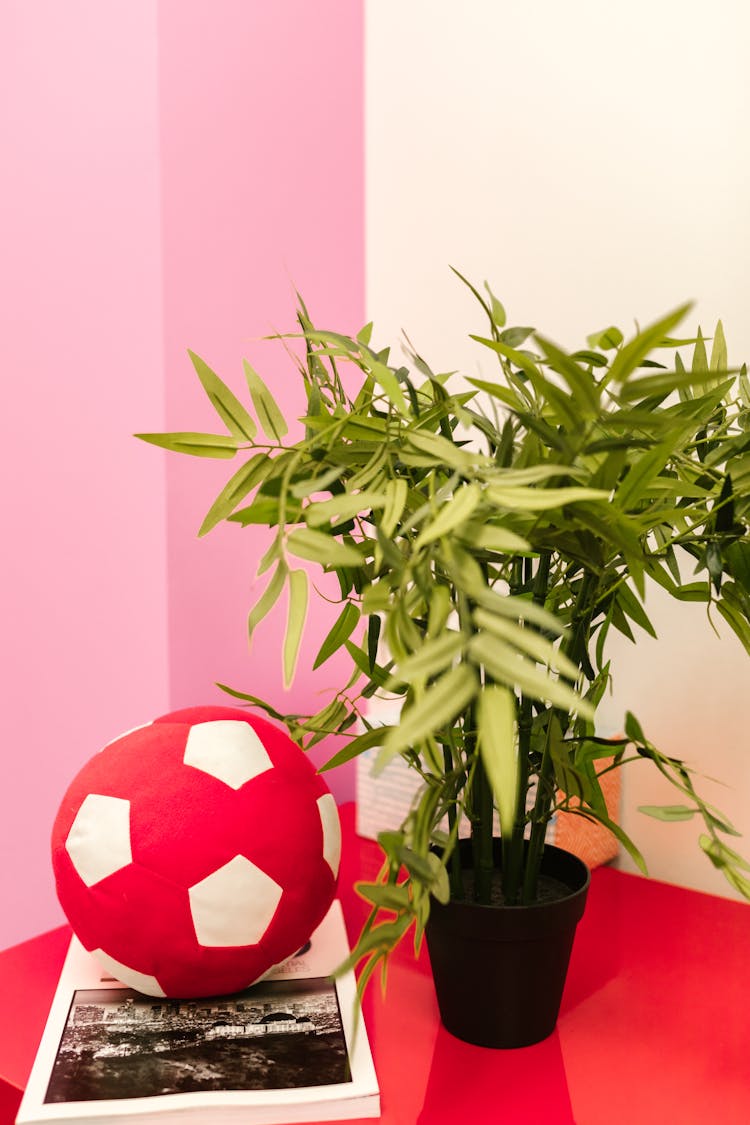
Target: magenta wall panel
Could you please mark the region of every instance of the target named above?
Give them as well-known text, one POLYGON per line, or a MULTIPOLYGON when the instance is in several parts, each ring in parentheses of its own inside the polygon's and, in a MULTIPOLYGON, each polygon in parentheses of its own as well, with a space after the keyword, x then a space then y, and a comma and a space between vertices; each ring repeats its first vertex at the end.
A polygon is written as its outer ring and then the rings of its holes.
POLYGON ((163 708, 167 700, 165 493, 164 466, 147 457, 130 435, 148 421, 157 429, 163 422, 162 344, 155 11, 149 0, 66 0, 6 0, 0 7, 0 148, 2 167, 0 222, 0 338, 2 342, 0 611, 2 720, 0 807, 0 948, 62 920, 53 889, 49 853, 50 825, 69 778, 107 740, 163 708))

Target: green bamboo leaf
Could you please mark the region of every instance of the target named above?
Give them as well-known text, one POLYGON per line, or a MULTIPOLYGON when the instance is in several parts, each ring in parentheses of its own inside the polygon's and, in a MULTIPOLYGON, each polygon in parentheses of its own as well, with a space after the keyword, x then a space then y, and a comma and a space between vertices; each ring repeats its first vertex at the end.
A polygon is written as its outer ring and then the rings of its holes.
POLYGON ((732 576, 737 583, 746 593, 750 595, 750 541, 738 541, 730 546, 725 552, 732 576))
POLYGON ((376 664, 379 646, 379 642, 381 629, 381 618, 375 614, 370 614, 368 622, 367 645, 369 664, 369 670, 371 673, 376 664))
POLYGON ((263 381, 247 360, 243 360, 243 365, 248 386, 260 425, 267 436, 275 438, 279 443, 288 431, 288 427, 282 413, 272 395, 263 381))
MULTIPOLYGON (((498 353, 520 368, 533 387, 538 397, 547 402, 554 415, 556 423, 571 431, 578 429, 580 425, 580 412, 570 395, 545 376, 537 365, 536 358, 525 351, 510 348, 500 341, 487 339, 473 335, 471 338, 498 353)), ((506 365, 506 378, 516 386, 512 376, 506 365)))
POLYGON ((382 745, 384 737, 390 728, 383 726, 378 726, 366 731, 355 737, 352 741, 339 751, 323 765, 319 767, 319 773, 335 768, 352 760, 368 750, 382 745))
POLYGON ((316 493, 327 491, 329 487, 334 481, 338 480, 345 471, 344 466, 336 465, 317 477, 296 482, 290 489, 291 495, 298 499, 304 499, 316 493))
MULTIPOLYGON (((630 381, 620 389, 619 398, 622 402, 643 401, 654 396, 664 397, 673 392, 689 388, 714 387, 716 376, 706 370, 691 374, 676 372, 668 372, 645 376, 630 381)), ((721 396, 733 386, 734 376, 730 377, 717 386, 721 396)))
POLYGON ((461 652, 465 642, 464 635, 447 629, 442 635, 425 642, 419 650, 398 662, 393 677, 394 683, 411 683, 429 678, 445 670, 461 652))
POLYGON ((253 607, 248 617, 248 641, 252 640, 254 630, 270 611, 278 599, 284 586, 288 571, 287 565, 282 560, 278 564, 263 593, 253 607))
POLYGON ((490 306, 491 318, 496 327, 503 328, 506 322, 506 312, 504 307, 500 301, 493 293, 488 283, 485 280, 484 287, 488 294, 490 302, 490 306))
POLYGON ((342 435, 355 441, 382 443, 386 435, 387 425, 385 418, 360 416, 349 416, 341 429, 342 435))
POLYGON ((393 597, 392 591, 387 582, 383 580, 365 587, 362 593, 362 611, 368 614, 385 612, 390 608, 393 597))
POLYGON ((518 326, 508 328, 501 332, 499 337, 500 341, 514 348, 519 348, 534 332, 534 327, 518 326))
POLYGON ((461 486, 454 494, 440 509, 431 523, 425 525, 420 532, 414 545, 416 550, 429 543, 444 537, 467 521, 480 502, 481 492, 479 485, 475 482, 461 486))
POLYGON ((388 730, 380 753, 377 757, 373 773, 380 773, 397 754, 431 736, 442 727, 448 724, 468 706, 477 692, 478 683, 475 671, 468 664, 460 664, 447 672, 428 688, 416 703, 402 712, 399 724, 388 730))
POLYGON ((701 813, 715 828, 724 833, 741 838, 743 834, 734 827, 722 814, 718 814, 716 810, 709 810, 709 806, 702 806, 701 813))
POLYGON ((588 417, 593 417, 599 412, 600 402, 600 392, 591 374, 580 367, 572 358, 546 338, 537 335, 537 341, 543 349, 550 366, 565 380, 578 405, 588 417))
POLYGON ((355 360, 363 352, 369 355, 373 355, 365 345, 337 332, 312 328, 304 331, 305 338, 311 342, 332 346, 336 354, 349 355, 355 360))
POLYGON ((370 659, 370 653, 356 645, 351 640, 347 640, 344 646, 357 668, 378 688, 384 688, 388 682, 391 663, 385 668, 370 659))
POLYGON ((347 602, 339 616, 323 642, 313 664, 313 669, 317 669, 321 665, 344 644, 356 627, 360 619, 359 609, 352 602, 347 602))
POLYGON ((673 456, 674 449, 672 441, 667 440, 643 455, 632 463, 628 472, 617 489, 614 496, 614 505, 620 512, 634 507, 642 501, 644 490, 650 482, 662 472, 673 456))
POLYGON ((266 468, 271 459, 264 453, 257 453, 233 475, 217 497, 205 517, 198 533, 199 538, 204 535, 233 512, 242 499, 263 479, 266 468))
POLYGON ((499 340, 490 339, 476 335, 470 333, 470 338, 474 340, 508 360, 519 369, 530 379, 535 380, 540 373, 536 364, 527 354, 499 340))
POLYGON ((426 464, 436 463, 441 466, 449 466, 457 468, 472 468, 483 464, 492 465, 491 460, 483 455, 462 450, 451 441, 440 435, 432 433, 424 429, 406 430, 403 435, 408 444, 427 456, 430 460, 426 464))
MULTIPOLYGON (((674 357, 674 363, 675 371, 680 374, 683 381, 687 376, 685 365, 679 352, 675 352, 674 357)), ((681 402, 685 403, 691 401, 694 397, 692 388, 683 384, 678 389, 678 394, 681 402)))
POLYGON ((635 637, 630 626, 629 622, 616 599, 613 599, 610 618, 612 625, 631 642, 635 645, 635 637))
POLYGON ((625 732, 629 739, 636 743, 643 745, 647 742, 640 723, 636 716, 631 712, 627 710, 625 718, 625 732))
POLYGON ((409 888, 407 884, 375 884, 357 883, 354 888, 365 900, 382 909, 398 912, 409 908, 410 901, 409 888))
MULTIPOLYGON (((279 533, 273 539, 259 562, 257 570, 257 576, 259 577, 265 573, 275 562, 280 561, 284 558, 283 543, 279 533)), ((234 519, 234 515, 230 519, 234 519)))
POLYGON ((380 522, 381 531, 387 538, 392 536, 403 513, 408 495, 408 483, 402 476, 388 481, 385 487, 385 501, 383 513, 380 522))
POLYGON ((491 303, 491 306, 468 279, 453 266, 450 266, 451 271, 461 280, 472 293, 485 311, 493 326, 494 327, 503 327, 505 323, 505 311, 501 303, 494 297, 485 281, 485 286, 488 291, 491 303))
POLYGON ((742 403, 746 409, 750 409, 750 381, 748 378, 747 365, 743 364, 740 369, 739 376, 740 395, 742 403))
POLYGON ((563 681, 555 679, 535 664, 525 658, 514 648, 486 632, 481 632, 472 637, 467 647, 468 654, 474 663, 485 668, 495 680, 521 692, 533 699, 543 701, 585 718, 594 719, 595 709, 563 681))
MULTIPOLYGON (((561 635, 566 627, 551 613, 529 599, 520 597, 501 594, 481 584, 470 583, 463 588, 477 603, 491 612, 516 621, 520 620, 537 625, 555 635, 561 635)), ((455 572, 457 585, 463 586, 460 568, 455 572)))
POLYGON ((716 866, 721 867, 728 863, 736 865, 750 872, 750 862, 723 842, 704 835, 699 838, 699 844, 716 866))
POLYGON ((494 796, 499 816, 502 836, 507 839, 512 833, 518 796, 518 760, 516 730, 516 710, 515 697, 507 688, 492 684, 480 693, 478 703, 478 717, 479 749, 494 796))
POLYGON ((643 630, 656 639, 657 635, 653 625, 648 617, 639 600, 629 587, 625 581, 617 589, 616 599, 623 612, 643 630))
POLYGON ((750 654, 750 623, 742 612, 733 604, 727 601, 726 598, 722 598, 716 602, 716 607, 743 645, 749 656, 750 654))
POLYGON ((639 806, 638 811, 653 818, 667 822, 683 821, 691 819, 700 810, 683 805, 660 806, 647 805, 643 806, 639 806))
POLYGON ((584 501, 609 501, 611 495, 604 490, 573 486, 569 487, 542 489, 519 487, 508 487, 494 484, 489 486, 486 491, 487 496, 494 504, 510 510, 533 511, 542 511, 584 501))
POLYGON ((188 354, 204 389, 213 406, 231 433, 250 442, 257 432, 257 426, 248 412, 230 389, 196 353, 188 349, 188 354))
POLYGON ((684 318, 691 307, 691 303, 686 303, 647 327, 622 346, 614 358, 609 371, 604 378, 604 383, 624 383, 637 369, 650 352, 661 344, 663 340, 684 318))
POLYGON ((728 366, 728 351, 722 321, 718 320, 714 334, 709 367, 712 372, 723 372, 727 370, 728 366))
POLYGON ((430 892, 435 898, 439 902, 445 906, 450 900, 450 883, 445 865, 435 853, 429 853, 427 857, 429 865, 431 869, 432 879, 430 885, 430 892))
POLYGON ((606 811, 606 804, 594 770, 589 774, 585 768, 581 769, 575 763, 574 757, 562 736, 562 730, 557 715, 552 715, 549 723, 547 745, 552 762, 557 786, 569 798, 579 798, 589 807, 597 811, 606 811))
MULTIPOLYGON (((335 697, 318 712, 300 724, 301 730, 310 736, 305 743, 305 749, 309 750, 329 735, 337 733, 343 728, 350 724, 345 721, 350 714, 349 709, 344 701, 335 697)), ((351 716, 351 721, 356 721, 356 716, 351 716)))
POLYGON ((309 594, 307 573, 302 568, 289 572, 289 596, 287 624, 283 648, 283 682, 286 689, 290 687, 293 680, 299 653, 300 645, 306 614, 309 594))
POLYGON ((570 358, 587 366, 599 368, 608 366, 608 359, 599 352, 591 351, 584 349, 580 349, 570 354, 570 358))
POLYGON ((322 532, 306 528, 302 528, 292 532, 287 538, 287 550, 297 557, 331 567, 348 566, 359 567, 362 563, 362 557, 356 548, 322 532))
POLYGON ((286 723, 287 717, 265 701, 256 696, 233 688, 218 681, 216 685, 219 689, 232 697, 251 704, 266 712, 273 719, 282 723, 286 723))
POLYGON ((624 338, 623 333, 616 327, 612 326, 604 330, 588 336, 587 341, 590 348, 598 348, 604 351, 613 350, 617 349, 623 342, 624 338))
POLYGON ((486 393, 502 402, 513 410, 521 410, 527 407, 528 403, 523 401, 519 394, 514 390, 501 385, 484 380, 471 377, 466 380, 469 384, 486 393))
POLYGON ((506 618, 499 617, 486 610, 479 608, 474 612, 473 620, 480 629, 484 629, 540 662, 559 672, 574 682, 579 678, 580 670, 561 650, 535 630, 522 626, 506 618))
POLYGON ((476 521, 470 521, 459 531, 459 537, 463 542, 470 543, 475 547, 484 550, 509 554, 532 554, 532 548, 528 541, 508 529, 476 521))
MULTIPOLYGON (((278 523, 279 501, 278 496, 268 496, 258 493, 251 504, 236 511, 226 517, 229 522, 236 523, 244 527, 251 525, 262 525, 270 528, 278 523)), ((288 523, 296 523, 301 517, 301 506, 298 502, 294 504, 287 504, 286 517, 288 523)))
POLYGON ((385 485, 386 477, 386 468, 388 460, 384 444, 374 450, 369 448, 365 451, 358 449, 353 442, 346 451, 347 462, 353 471, 358 465, 362 466, 347 480, 347 491, 353 494, 367 490, 381 492, 385 485))
POLYGON ((361 514, 384 507, 386 502, 385 496, 379 492, 372 490, 355 493, 341 493, 329 499, 312 503, 306 507, 304 514, 306 522, 310 528, 321 527, 331 523, 332 518, 336 523, 341 523, 361 514))
POLYGON ((450 591, 447 585, 441 583, 433 586, 430 592, 427 629, 426 635, 429 640, 441 634, 448 620, 453 608, 450 591))
POLYGON ((542 483, 558 477, 586 479, 585 470, 571 466, 558 465, 545 463, 520 469, 504 468, 483 474, 483 478, 490 483, 502 486, 525 486, 542 483))
POLYGON ((705 342, 701 329, 699 326, 695 344, 692 361, 691 370, 693 374, 707 373, 709 370, 709 365, 705 342))
POLYGON ((371 373, 376 381, 381 387, 389 400, 401 415, 408 415, 408 410, 403 391, 394 372, 385 364, 378 362, 374 362, 371 367, 371 373))
MULTIPOLYGON (((630 837, 617 822, 612 820, 600 810, 590 809, 590 816, 607 828, 624 847, 644 876, 648 874, 647 866, 642 854, 630 837)), ((574 814, 582 815, 574 806, 567 810, 574 814)))
POLYGON ((227 459, 235 456, 239 445, 239 440, 233 436, 208 434, 193 432, 173 432, 171 433, 140 433, 133 435, 137 438, 153 445, 172 451, 199 457, 223 458, 227 459))
POLYGON ((729 866, 722 867, 722 873, 731 886, 741 894, 745 899, 750 900, 750 880, 735 869, 729 866))

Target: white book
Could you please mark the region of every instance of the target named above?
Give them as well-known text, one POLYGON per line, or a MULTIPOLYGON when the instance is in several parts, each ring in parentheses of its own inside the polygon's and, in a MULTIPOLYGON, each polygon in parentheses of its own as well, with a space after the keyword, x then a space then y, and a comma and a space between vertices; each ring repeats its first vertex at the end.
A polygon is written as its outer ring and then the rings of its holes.
POLYGON ((304 949, 253 987, 230 996, 184 1000, 161 999, 142 995, 114 980, 73 937, 19 1113, 16 1125, 35 1125, 42 1122, 80 1122, 86 1125, 126 1125, 133 1123, 245 1122, 260 1125, 379 1117, 379 1089, 365 1027, 359 1011, 354 975, 350 972, 333 981, 331 974, 347 957, 349 950, 341 907, 337 900, 304 949))

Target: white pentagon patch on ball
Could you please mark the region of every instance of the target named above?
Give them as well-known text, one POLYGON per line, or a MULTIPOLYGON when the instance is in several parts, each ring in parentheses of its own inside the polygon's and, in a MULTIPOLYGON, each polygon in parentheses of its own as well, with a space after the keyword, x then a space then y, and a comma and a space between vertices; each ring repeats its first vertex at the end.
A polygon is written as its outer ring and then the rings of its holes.
POLYGON ((246 722, 230 720, 215 720, 191 726, 183 759, 185 763, 213 776, 236 790, 260 774, 273 767, 267 752, 254 730, 246 722))
POLYGON ((256 944, 262 938, 273 918, 282 896, 282 888, 269 876, 244 856, 239 855, 198 883, 188 888, 191 912, 198 942, 203 946, 240 946, 256 944))
POLYGON ((109 972, 115 980, 125 983, 134 989, 148 995, 158 997, 165 997, 166 995, 156 978, 150 975, 139 972, 112 957, 99 948, 91 952, 101 966, 109 972))
POLYGON ((341 852, 341 830, 337 807, 332 794, 328 793, 318 798, 317 804, 323 831, 323 857, 331 869, 334 879, 338 876, 341 852))
POLYGON ((130 800, 92 793, 86 796, 78 811, 68 834, 65 846, 76 870, 88 888, 131 863, 132 855, 130 832, 130 800))

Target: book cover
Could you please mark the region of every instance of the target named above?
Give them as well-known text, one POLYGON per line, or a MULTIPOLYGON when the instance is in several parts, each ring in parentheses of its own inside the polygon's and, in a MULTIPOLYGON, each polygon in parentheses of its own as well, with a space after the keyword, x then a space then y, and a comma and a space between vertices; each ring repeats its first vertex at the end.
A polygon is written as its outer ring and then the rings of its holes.
POLYGON ((101 1123, 240 1121, 268 1125, 285 1122, 327 1121, 379 1116, 379 1090, 364 1023, 360 1017, 353 973, 332 980, 331 974, 349 953, 341 906, 336 900, 305 948, 251 988, 229 996, 180 1000, 147 997, 113 980, 73 937, 17 1120, 19 1125, 53 1122, 101 1123))

